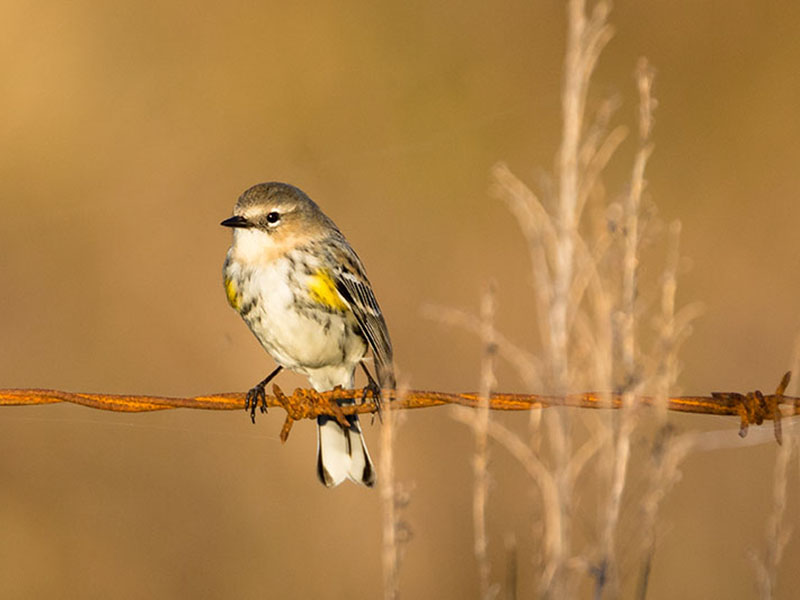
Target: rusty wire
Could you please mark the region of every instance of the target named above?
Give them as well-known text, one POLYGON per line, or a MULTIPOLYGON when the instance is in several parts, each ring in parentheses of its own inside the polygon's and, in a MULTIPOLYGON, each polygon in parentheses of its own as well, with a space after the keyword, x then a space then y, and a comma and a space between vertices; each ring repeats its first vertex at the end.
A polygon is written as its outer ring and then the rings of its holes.
MULTIPOLYGON (((245 393, 222 393, 182 398, 172 397, 125 395, 94 393, 77 393, 45 389, 0 389, 0 406, 26 406, 67 402, 98 409, 121 412, 144 412, 180 408, 215 410, 232 410, 245 408, 245 393)), ((709 396, 681 396, 667 399, 668 410, 698 414, 740 416, 740 435, 744 438, 750 425, 760 425, 766 420, 773 420, 776 440, 781 443, 781 416, 800 415, 800 398, 783 396, 792 373, 786 372, 774 394, 764 394, 758 390, 743 394, 735 392, 714 392, 709 396)), ((286 411, 286 418, 281 433, 281 440, 286 441, 294 421, 327 414, 343 421, 344 415, 375 412, 377 406, 371 402, 359 402, 364 396, 365 391, 338 389, 322 393, 306 389, 296 389, 292 395, 286 396, 278 386, 273 385, 273 395, 266 395, 267 407, 280 407, 286 411), (338 406, 340 401, 355 401, 355 404, 338 406)), ((559 405, 574 408, 618 409, 623 405, 622 394, 614 393, 587 392, 559 396, 532 394, 494 393, 490 399, 489 405, 492 410, 514 411, 538 409, 559 405)), ((406 391, 400 394, 393 390, 383 390, 383 399, 391 401, 392 410, 424 408, 452 404, 475 408, 479 406, 478 394, 473 392, 457 393, 430 391, 406 391)), ((647 407, 657 404, 660 400, 647 396, 637 396, 635 406, 647 407)), ((368 390, 365 397, 370 398, 372 394, 368 390)))

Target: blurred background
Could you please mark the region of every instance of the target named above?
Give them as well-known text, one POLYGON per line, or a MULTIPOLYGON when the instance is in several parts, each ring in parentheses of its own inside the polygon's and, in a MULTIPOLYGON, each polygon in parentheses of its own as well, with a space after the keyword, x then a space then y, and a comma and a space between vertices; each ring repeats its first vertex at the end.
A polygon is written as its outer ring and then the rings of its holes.
MULTIPOLYGON (((490 278, 498 281, 498 327, 523 346, 536 337, 527 254, 513 216, 488 193, 490 167, 500 160, 533 186, 551 169, 560 138, 559 89, 565 37, 565 10, 561 2, 322 2, 312 5, 272 2, 20 2, 0 3, 0 276, 0 386, 141 394, 187 395, 248 389, 274 366, 225 300, 220 270, 231 232, 219 226, 242 190, 257 182, 283 179, 306 190, 341 227, 366 264, 392 333, 400 376, 411 388, 458 391, 478 388, 480 347, 473 335, 428 320, 421 309, 431 304, 477 311, 481 288, 490 278)), ((0 574, 4 598, 106 597, 125 598, 375 598, 381 596, 381 513, 378 493, 351 485, 327 491, 315 481, 313 425, 298 423, 285 447, 277 439, 283 417, 277 410, 252 425, 244 412, 173 411, 132 416, 56 405, 0 410, 0 574)), ((655 150, 646 179, 662 219, 683 222, 682 252, 692 262, 679 279, 679 303, 701 301, 706 308, 682 352, 681 392, 772 390, 788 365, 800 326, 797 233, 800 223, 800 118, 796 107, 800 91, 800 5, 787 2, 617 2, 611 20, 618 30, 600 62, 589 104, 614 95, 621 100, 617 121, 632 124, 637 113, 634 67, 642 54, 657 68, 655 150)), ((775 448, 768 444, 693 455, 663 507, 649 598, 752 598, 756 591, 749 551, 763 552, 775 448)), ((401 571, 401 592, 407 598, 477 598, 471 523, 471 436, 444 408, 409 413, 397 436, 397 475, 412 492, 404 517, 414 532, 401 571)), ((506 568, 504 537, 518 535, 522 584, 530 579, 534 497, 520 467, 494 447, 489 549, 498 581, 506 568)), ((778 597, 790 598, 799 585, 800 536, 789 541, 780 572, 778 597)), ((670 417, 681 430, 724 428, 736 437, 737 420, 711 417, 670 417)), ((621 193, 633 150, 631 138, 608 171, 609 195, 621 193)), ((499 389, 524 390, 511 368, 499 366, 499 389)), ((797 467, 790 471, 790 515, 797 515, 797 467)), ((373 454, 379 454, 378 428, 366 427, 373 454)), ((279 383, 287 391, 305 381, 283 374, 279 383)), ((641 265, 645 275, 662 269, 658 262, 641 265)))

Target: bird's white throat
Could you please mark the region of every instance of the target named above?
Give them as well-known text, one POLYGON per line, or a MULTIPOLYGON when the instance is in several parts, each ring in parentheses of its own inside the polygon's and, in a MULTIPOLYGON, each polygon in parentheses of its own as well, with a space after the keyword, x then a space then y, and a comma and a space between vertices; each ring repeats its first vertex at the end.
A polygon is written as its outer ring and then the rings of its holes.
POLYGON ((233 242, 231 248, 231 253, 234 260, 240 261, 246 264, 255 265, 272 259, 276 249, 276 244, 268 232, 254 228, 240 228, 233 231, 233 242))

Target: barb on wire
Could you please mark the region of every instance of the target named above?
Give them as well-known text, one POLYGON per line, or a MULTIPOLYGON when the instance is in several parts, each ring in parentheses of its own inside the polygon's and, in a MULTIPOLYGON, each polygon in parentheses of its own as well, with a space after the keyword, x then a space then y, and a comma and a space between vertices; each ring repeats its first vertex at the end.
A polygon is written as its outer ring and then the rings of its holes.
MULTIPOLYGON (((124 395, 94 393, 78 393, 45 389, 0 389, 0 406, 25 406, 68 402, 98 409, 121 412, 144 412, 180 408, 215 410, 245 409, 245 393, 222 393, 182 398, 174 397, 124 395)), ((783 395, 792 373, 786 372, 774 394, 764 394, 758 390, 743 394, 735 392, 714 392, 709 396, 680 396, 667 399, 668 410, 689 413, 740 417, 740 435, 744 438, 750 425, 760 425, 766 420, 773 420, 776 440, 781 443, 781 417, 800 415, 800 398, 783 395)), ((321 394, 313 390, 298 388, 290 395, 285 395, 278 386, 273 385, 273 395, 266 396, 266 406, 283 408, 287 414, 281 433, 281 440, 286 441, 294 421, 325 415, 340 419, 349 414, 376 412, 375 402, 359 402, 365 397, 370 400, 373 394, 368 390, 338 388, 321 394), (350 401, 356 403, 340 405, 340 401, 350 401)), ((489 408, 493 410, 514 411, 539 409, 557 405, 575 408, 616 409, 623 407, 623 394, 595 392, 585 392, 561 396, 530 394, 494 393, 489 399, 489 408)), ((408 391, 399 396, 395 390, 382 390, 383 399, 392 401, 393 409, 418 409, 451 404, 477 408, 482 405, 479 394, 473 392, 455 393, 432 391, 408 391)), ((648 396, 636 396, 634 407, 647 407, 656 405, 659 400, 648 396)))

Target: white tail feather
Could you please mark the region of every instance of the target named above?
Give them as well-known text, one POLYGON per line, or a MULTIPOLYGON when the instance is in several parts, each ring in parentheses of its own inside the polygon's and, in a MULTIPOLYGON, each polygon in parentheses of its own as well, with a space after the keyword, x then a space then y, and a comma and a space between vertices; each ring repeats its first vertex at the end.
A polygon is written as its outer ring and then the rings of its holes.
POLYGON ((346 477, 357 483, 372 487, 375 482, 375 471, 364 440, 357 417, 353 416, 348 418, 352 423, 350 428, 346 429, 341 426, 335 418, 325 417, 318 418, 317 431, 317 447, 318 457, 317 470, 319 479, 328 487, 338 486, 346 477))

